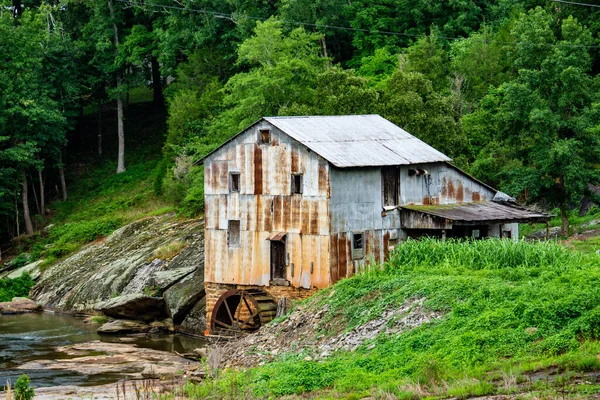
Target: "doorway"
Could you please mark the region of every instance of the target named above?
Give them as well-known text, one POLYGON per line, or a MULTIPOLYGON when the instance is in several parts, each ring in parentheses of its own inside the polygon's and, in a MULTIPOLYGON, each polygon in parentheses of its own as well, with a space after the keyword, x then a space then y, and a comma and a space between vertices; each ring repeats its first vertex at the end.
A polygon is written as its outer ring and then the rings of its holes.
POLYGON ((271 281, 277 282, 278 281, 286 281, 286 248, 285 237, 283 237, 279 240, 271 240, 270 249, 271 277, 271 281))

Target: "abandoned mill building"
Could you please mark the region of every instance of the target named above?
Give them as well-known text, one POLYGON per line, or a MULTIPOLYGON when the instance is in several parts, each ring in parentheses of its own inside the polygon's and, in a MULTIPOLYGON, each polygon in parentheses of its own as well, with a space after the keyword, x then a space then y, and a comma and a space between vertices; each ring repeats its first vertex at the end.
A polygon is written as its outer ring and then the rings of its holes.
POLYGON ((275 317, 278 302, 306 297, 354 273, 367 263, 383 261, 394 246, 406 239, 427 235, 441 238, 460 237, 500 237, 518 239, 518 222, 546 221, 549 216, 522 208, 509 197, 470 176, 451 164, 450 158, 378 115, 350 115, 344 116, 265 117, 233 137, 203 159, 205 170, 205 281, 208 329, 254 329, 275 317))

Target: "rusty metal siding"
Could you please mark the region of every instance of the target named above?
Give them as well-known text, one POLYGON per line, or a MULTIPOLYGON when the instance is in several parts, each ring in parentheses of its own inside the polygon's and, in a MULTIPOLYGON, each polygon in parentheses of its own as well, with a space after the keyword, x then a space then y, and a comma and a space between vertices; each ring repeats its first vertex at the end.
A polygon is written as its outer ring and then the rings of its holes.
POLYGON ((365 168, 341 168, 330 167, 330 178, 331 192, 330 207, 331 229, 332 235, 330 239, 330 277, 332 284, 340 279, 351 276, 363 267, 365 263, 372 261, 379 262, 385 258, 388 245, 384 239, 393 236, 398 237, 400 226, 400 214, 398 210, 389 210, 384 212, 382 204, 382 185, 381 168, 377 167, 365 168), (354 232, 364 232, 364 258, 352 260, 352 237, 354 232))
POLYGON ((446 163, 430 163, 428 164, 419 164, 407 166, 402 166, 400 172, 400 199, 401 205, 407 205, 450 204, 463 202, 484 201, 491 200, 495 193, 492 189, 475 180, 459 170, 446 163), (426 170, 430 175, 419 175, 409 176, 409 169, 419 169, 426 170))
POLYGON ((322 288, 330 285, 329 272, 329 164, 319 156, 269 124, 263 121, 236 137, 218 151, 205 158, 206 282, 269 286, 270 276, 270 243, 268 239, 273 232, 286 232, 287 278, 293 287, 322 288), (228 220, 240 220, 240 246, 236 248, 228 247, 227 238, 228 220), (291 173, 303 173, 303 194, 291 195, 291 173), (233 171, 240 173, 240 193, 229 193, 229 174, 233 171), (271 142, 267 144, 258 144, 258 129, 271 129, 271 142))

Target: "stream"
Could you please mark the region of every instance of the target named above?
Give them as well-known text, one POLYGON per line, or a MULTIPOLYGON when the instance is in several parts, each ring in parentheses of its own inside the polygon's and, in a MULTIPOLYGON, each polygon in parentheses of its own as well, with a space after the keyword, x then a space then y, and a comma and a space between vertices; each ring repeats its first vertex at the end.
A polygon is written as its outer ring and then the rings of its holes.
MULTIPOLYGON (((72 316, 48 313, 33 313, 17 315, 0 315, 0 392, 8 380, 13 384, 16 379, 24 373, 30 376, 32 387, 62 386, 67 385, 92 386, 116 382, 122 378, 118 370, 89 376, 71 371, 35 369, 17 369, 20 365, 37 360, 50 360, 69 359, 75 356, 56 351, 56 347, 89 342, 97 340, 110 343, 118 343, 124 341, 123 336, 115 335, 100 335, 96 333, 98 325, 87 323, 83 320, 72 316)), ((126 337, 127 343, 140 347, 169 352, 185 353, 206 345, 205 339, 180 335, 168 335, 151 337, 131 335, 126 337)))

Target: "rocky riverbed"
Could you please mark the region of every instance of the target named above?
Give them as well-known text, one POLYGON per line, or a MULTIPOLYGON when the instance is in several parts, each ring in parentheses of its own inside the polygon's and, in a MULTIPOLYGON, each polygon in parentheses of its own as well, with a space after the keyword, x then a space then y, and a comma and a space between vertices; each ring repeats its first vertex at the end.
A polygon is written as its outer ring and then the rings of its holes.
POLYGON ((147 334, 125 335, 99 335, 96 331, 98 326, 87 319, 51 313, 31 313, 18 315, 0 315, 0 367, 1 387, 8 381, 14 382, 17 377, 25 373, 30 377, 32 386, 37 387, 54 387, 54 392, 61 392, 62 388, 100 386, 124 380, 170 380, 183 378, 196 377, 203 374, 197 361, 181 357, 180 354, 192 353, 195 349, 204 347, 206 343, 205 339, 179 335, 147 334))

